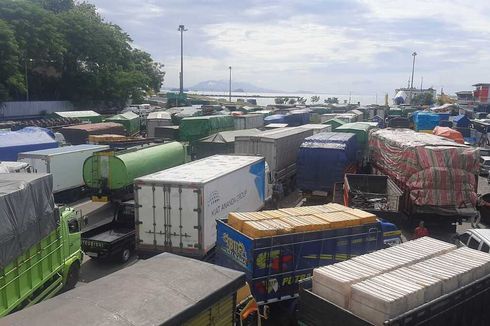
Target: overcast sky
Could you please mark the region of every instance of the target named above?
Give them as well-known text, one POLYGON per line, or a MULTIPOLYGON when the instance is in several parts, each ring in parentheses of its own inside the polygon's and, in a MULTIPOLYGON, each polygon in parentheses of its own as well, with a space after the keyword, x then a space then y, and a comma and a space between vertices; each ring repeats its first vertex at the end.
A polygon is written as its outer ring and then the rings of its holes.
POLYGON ((443 87, 447 93, 472 89, 471 84, 490 81, 490 0, 412 0, 295 0, 291 1, 223 0, 88 0, 97 6, 101 15, 108 21, 119 25, 134 39, 134 46, 149 52, 154 59, 165 64, 166 76, 164 87, 179 87, 178 75, 180 64, 180 37, 177 29, 179 24, 184 24, 188 30, 184 35, 184 86, 188 87, 205 80, 228 80, 228 66, 233 66, 233 79, 252 83, 261 87, 285 91, 306 90, 332 94, 393 94, 395 88, 407 85, 411 71, 413 50, 417 52, 414 83, 419 88, 423 76, 424 86, 443 87))

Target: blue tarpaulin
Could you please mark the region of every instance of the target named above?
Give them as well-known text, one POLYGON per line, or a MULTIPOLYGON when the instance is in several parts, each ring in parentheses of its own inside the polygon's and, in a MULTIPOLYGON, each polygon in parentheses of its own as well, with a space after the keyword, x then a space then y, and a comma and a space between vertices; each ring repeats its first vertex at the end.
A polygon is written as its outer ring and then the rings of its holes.
POLYGON ((308 124, 310 120, 310 111, 308 110, 296 110, 289 112, 291 113, 285 116, 285 121, 288 125, 289 126, 299 126, 301 125, 308 124))
POLYGON ((17 161, 17 157, 18 153, 24 152, 58 147, 58 143, 42 128, 29 127, 16 131, 0 132, 0 161, 17 161))
POLYGON ((466 138, 470 137, 471 136, 471 132, 470 128, 471 122, 470 120, 467 116, 463 115, 457 115, 453 120, 457 130, 466 138))
POLYGON ((426 112, 419 112, 414 116, 414 120, 415 126, 416 131, 427 130, 432 130, 437 126, 439 125, 440 118, 438 114, 434 113, 426 112))
POLYGON ((352 133, 330 133, 319 133, 313 136, 306 138, 299 150, 297 162, 297 182, 298 188, 304 191, 332 191, 335 182, 342 182, 346 169, 356 161, 356 156, 358 147, 356 135, 352 133))

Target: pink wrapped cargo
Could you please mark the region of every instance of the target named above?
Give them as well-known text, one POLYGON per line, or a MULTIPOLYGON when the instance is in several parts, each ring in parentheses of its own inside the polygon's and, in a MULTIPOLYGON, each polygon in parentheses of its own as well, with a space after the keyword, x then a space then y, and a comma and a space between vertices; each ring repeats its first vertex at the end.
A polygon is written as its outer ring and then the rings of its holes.
POLYGON ((370 159, 373 167, 377 172, 390 176, 404 192, 403 205, 405 211, 413 217, 417 214, 430 214, 435 217, 444 217, 443 222, 459 220, 463 217, 474 216, 477 197, 477 177, 479 169, 479 153, 477 149, 436 136, 407 129, 382 129, 371 132, 369 139, 370 159))

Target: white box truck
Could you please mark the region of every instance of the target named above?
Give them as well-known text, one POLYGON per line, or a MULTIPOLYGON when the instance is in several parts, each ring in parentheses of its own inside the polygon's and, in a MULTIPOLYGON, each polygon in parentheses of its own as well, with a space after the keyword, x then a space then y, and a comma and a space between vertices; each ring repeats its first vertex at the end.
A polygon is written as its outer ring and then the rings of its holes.
POLYGON ((226 218, 229 212, 259 211, 263 206, 265 194, 265 160, 261 157, 240 156, 232 155, 216 155, 135 179, 135 208, 137 236, 136 247, 140 254, 161 252, 165 251, 193 257, 202 258, 215 246, 216 238, 216 219, 226 218))
POLYGON ((28 163, 31 167, 32 173, 51 173, 53 176, 53 193, 56 194, 84 186, 83 175, 83 164, 85 160, 96 152, 100 151, 109 150, 109 146, 105 145, 94 145, 84 144, 80 145, 68 146, 20 153, 18 153, 18 161, 28 163))

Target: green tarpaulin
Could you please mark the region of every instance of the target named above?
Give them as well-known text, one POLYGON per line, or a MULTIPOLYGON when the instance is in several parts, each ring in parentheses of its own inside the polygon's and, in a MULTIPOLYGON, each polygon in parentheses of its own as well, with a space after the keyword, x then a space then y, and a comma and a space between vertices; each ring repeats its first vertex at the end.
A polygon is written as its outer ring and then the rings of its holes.
POLYGON ((194 141, 210 135, 221 131, 232 130, 234 129, 234 119, 230 116, 202 116, 200 117, 187 117, 182 119, 180 123, 180 139, 183 141, 194 141))
POLYGON ((106 119, 106 122, 112 122, 122 124, 126 130, 126 131, 128 135, 132 135, 136 134, 140 132, 140 119, 138 115, 132 112, 125 112, 127 113, 118 114, 106 119))

